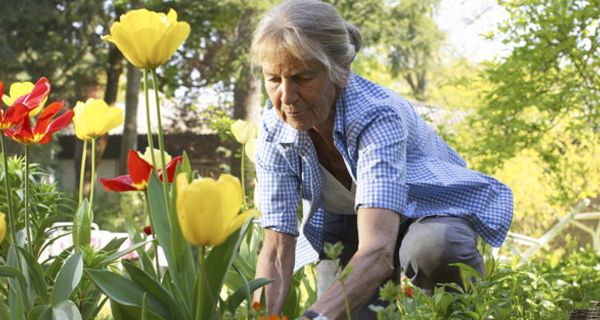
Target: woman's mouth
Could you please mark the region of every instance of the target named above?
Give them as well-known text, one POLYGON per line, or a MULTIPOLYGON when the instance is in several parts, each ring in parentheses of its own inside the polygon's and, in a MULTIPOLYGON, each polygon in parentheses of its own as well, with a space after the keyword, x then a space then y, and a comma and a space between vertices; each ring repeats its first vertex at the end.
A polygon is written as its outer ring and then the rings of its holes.
POLYGON ((287 112, 285 113, 289 116, 295 118, 302 116, 306 111, 307 110, 300 110, 302 111, 287 112))

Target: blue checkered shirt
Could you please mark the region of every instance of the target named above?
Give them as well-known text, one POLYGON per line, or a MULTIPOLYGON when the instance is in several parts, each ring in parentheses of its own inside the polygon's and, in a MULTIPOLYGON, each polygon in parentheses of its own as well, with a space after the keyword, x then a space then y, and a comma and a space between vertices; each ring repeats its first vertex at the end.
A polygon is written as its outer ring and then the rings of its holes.
MULTIPOLYGON (((335 146, 342 156, 349 173, 356 185, 355 210, 362 208, 383 208, 399 213, 403 219, 431 216, 458 216, 466 218, 472 222, 475 229, 485 241, 497 247, 502 244, 512 221, 513 203, 511 190, 496 179, 466 168, 466 162, 431 129, 408 102, 394 92, 352 73, 347 85, 341 93, 336 103, 333 138, 335 146)), ((256 166, 259 190, 259 207, 262 214, 260 222, 263 227, 298 237, 296 251, 295 270, 317 259, 323 245, 322 234, 324 211, 320 200, 322 181, 317 155, 307 131, 298 131, 283 123, 272 109, 265 110, 259 132, 256 156, 256 166), (302 219, 297 215, 298 205, 302 203, 302 219), (297 227, 301 219, 301 233, 297 227)))

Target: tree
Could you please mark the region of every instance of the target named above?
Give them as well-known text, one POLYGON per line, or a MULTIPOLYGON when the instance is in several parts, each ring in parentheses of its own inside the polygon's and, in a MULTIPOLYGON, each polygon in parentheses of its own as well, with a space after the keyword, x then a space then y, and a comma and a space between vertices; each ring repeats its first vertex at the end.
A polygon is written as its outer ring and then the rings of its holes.
POLYGON ((25 0, 21 1, 0 1, 0 11, 6 13, 0 21, 0 78, 7 83, 15 81, 34 81, 43 76, 49 77, 53 86, 53 95, 72 102, 83 99, 85 87, 98 80, 98 71, 104 66, 106 51, 97 49, 102 47, 99 30, 105 25, 108 19, 101 1, 87 0, 68 1, 64 0, 40 1, 25 0))
POLYGON ((501 27, 499 36, 505 39, 504 43, 514 48, 510 55, 497 63, 490 64, 485 73, 486 78, 495 86, 485 95, 485 103, 470 120, 470 128, 480 130, 473 135, 478 137, 466 151, 472 154, 478 153, 481 158, 477 166, 483 170, 491 170, 523 149, 535 146, 549 162, 558 155, 552 151, 557 147, 553 142, 543 143, 543 136, 567 117, 573 120, 564 129, 566 135, 576 136, 590 132, 598 134, 600 127, 600 80, 598 75, 600 70, 600 37, 598 27, 600 8, 597 1, 559 1, 523 0, 503 3, 511 18, 501 27))
POLYGON ((359 28, 363 37, 365 51, 374 50, 377 56, 387 56, 389 64, 388 70, 393 78, 402 77, 410 87, 412 96, 419 100, 426 100, 426 86, 429 72, 433 66, 446 35, 437 26, 432 16, 438 5, 439 0, 407 0, 391 2, 379 0, 369 0, 360 2, 345 0, 332 0, 330 3, 334 4, 344 18, 359 28))

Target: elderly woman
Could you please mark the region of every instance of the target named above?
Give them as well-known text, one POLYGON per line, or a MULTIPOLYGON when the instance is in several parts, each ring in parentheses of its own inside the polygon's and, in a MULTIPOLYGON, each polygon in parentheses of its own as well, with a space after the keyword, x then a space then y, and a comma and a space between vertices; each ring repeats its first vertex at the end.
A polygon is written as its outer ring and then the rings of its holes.
MULTIPOLYGON (((460 284, 458 269, 447 264, 460 262, 469 265, 483 275, 484 267, 477 245, 479 236, 492 245, 499 246, 505 238, 512 219, 512 193, 506 186, 492 178, 466 168, 465 161, 443 141, 419 116, 408 102, 394 92, 351 72, 351 64, 362 44, 358 30, 344 21, 333 6, 316 0, 288 0, 268 11, 257 28, 252 44, 252 56, 261 67, 269 100, 259 132, 256 159, 262 225, 265 229, 264 243, 259 256, 256 276, 274 280, 265 290, 269 314, 280 314, 285 302, 293 271, 324 257, 323 242, 344 244, 340 259, 343 266, 351 266, 352 270, 343 286, 335 281, 303 315, 308 319, 345 319, 345 295, 356 319, 376 318, 367 305, 377 304, 378 288, 389 279, 399 279, 394 271, 399 270, 416 285, 426 290, 432 290, 436 284, 453 282, 460 284), (300 202, 303 210, 299 217, 297 211, 300 202)), ((319 282, 324 270, 318 266, 319 282)))

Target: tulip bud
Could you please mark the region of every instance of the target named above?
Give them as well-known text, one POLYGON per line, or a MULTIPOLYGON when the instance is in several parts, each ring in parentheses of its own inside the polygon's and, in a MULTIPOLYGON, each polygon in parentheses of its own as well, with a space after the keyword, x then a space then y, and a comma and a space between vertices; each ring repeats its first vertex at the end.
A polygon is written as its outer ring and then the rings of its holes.
POLYGON ((222 174, 217 181, 210 178, 200 178, 189 183, 187 173, 182 173, 177 176, 176 182, 177 190, 176 208, 180 226, 185 239, 191 244, 199 246, 214 246, 222 244, 233 232, 237 231, 246 220, 252 216, 257 216, 258 212, 254 210, 249 210, 243 213, 238 214, 242 205, 242 191, 240 181, 232 175, 222 174))
POLYGON ((231 126, 231 131, 235 138, 239 143, 244 144, 248 143, 251 139, 256 138, 258 133, 258 127, 253 122, 249 121, 240 120, 236 120, 231 126))
POLYGON ((244 145, 245 152, 249 159, 253 162, 255 162, 255 152, 257 139, 256 138, 252 138, 244 145))
POLYGON ((177 13, 172 9, 166 14, 152 11, 145 9, 136 9, 128 12, 120 17, 120 21, 113 23, 110 29, 110 35, 104 35, 101 39, 114 43, 128 61, 137 67, 143 69, 154 69, 163 64, 170 58, 186 39, 190 32, 190 28, 189 24, 185 22, 177 21, 177 13))

